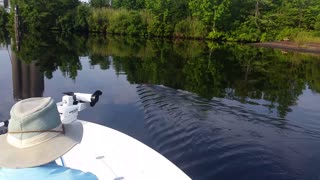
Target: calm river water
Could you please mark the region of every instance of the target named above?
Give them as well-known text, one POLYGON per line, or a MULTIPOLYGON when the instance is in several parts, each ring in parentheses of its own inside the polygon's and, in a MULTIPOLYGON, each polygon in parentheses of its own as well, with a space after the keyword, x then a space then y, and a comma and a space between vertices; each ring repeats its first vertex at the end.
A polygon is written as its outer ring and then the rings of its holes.
POLYGON ((243 45, 193 41, 173 41, 157 39, 146 40, 121 37, 75 36, 30 34, 23 37, 18 52, 12 49, 16 44, 10 45, 10 38, 0 38, 2 45, 0 52, 0 120, 9 119, 9 110, 14 103, 21 99, 38 96, 50 96, 59 101, 64 91, 93 92, 99 89, 104 93, 97 105, 81 113, 79 118, 101 124, 118 130, 132 136, 155 149, 174 163, 195 180, 254 179, 264 180, 299 179, 320 180, 320 56, 260 48, 243 45))

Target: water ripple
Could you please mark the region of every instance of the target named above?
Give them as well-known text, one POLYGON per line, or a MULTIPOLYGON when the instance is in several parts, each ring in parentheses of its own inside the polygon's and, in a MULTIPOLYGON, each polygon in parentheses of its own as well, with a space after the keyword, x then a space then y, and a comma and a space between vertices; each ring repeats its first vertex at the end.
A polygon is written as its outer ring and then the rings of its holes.
POLYGON ((298 179, 303 176, 303 168, 294 166, 290 161, 298 161, 301 156, 300 149, 290 145, 292 138, 305 140, 318 138, 320 133, 314 129, 305 128, 293 123, 289 120, 257 112, 240 103, 225 99, 214 99, 210 100, 199 97, 189 92, 168 88, 163 86, 149 85, 138 85, 137 90, 145 113, 146 127, 154 144, 154 148, 180 167, 183 170, 191 176, 197 179, 228 179, 234 177, 241 179, 298 179))

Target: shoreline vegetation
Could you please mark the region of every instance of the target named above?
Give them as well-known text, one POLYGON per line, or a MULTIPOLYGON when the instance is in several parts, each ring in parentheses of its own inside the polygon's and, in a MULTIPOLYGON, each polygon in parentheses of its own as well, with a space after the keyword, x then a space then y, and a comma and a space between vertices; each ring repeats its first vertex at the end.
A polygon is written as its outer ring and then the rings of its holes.
MULTIPOLYGON (((319 46, 309 46, 310 43, 320 43, 320 1, 316 0, 282 1, 260 0, 246 0, 242 1, 232 0, 113 0, 111 5, 109 0, 92 0, 87 3, 82 3, 77 0, 28 0, 27 2, 23 0, 11 0, 10 3, 12 7, 19 5, 22 19, 21 23, 22 31, 30 33, 39 32, 56 31, 64 33, 97 33, 105 35, 110 34, 146 37, 161 37, 177 39, 190 39, 235 42, 252 43, 260 43, 259 46, 272 46, 276 47, 283 46, 294 49, 301 48, 311 49, 315 47, 319 50, 319 46), (290 39, 290 43, 286 42, 290 39), (279 42, 285 40, 285 42, 279 42)), ((12 29, 14 18, 13 7, 10 13, 7 13, 4 8, 0 8, 0 27, 5 28, 12 29)))

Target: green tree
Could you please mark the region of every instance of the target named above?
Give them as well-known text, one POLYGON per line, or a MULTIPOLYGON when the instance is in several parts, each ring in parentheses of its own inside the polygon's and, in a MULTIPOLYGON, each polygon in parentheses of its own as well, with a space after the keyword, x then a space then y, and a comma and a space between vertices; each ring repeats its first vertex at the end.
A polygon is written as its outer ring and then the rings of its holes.
POLYGON ((8 20, 9 16, 9 15, 3 7, 0 7, 0 28, 4 29, 3 28, 7 25, 9 18, 8 20))
POLYGON ((122 8, 138 10, 139 9, 144 9, 145 7, 145 0, 113 0, 112 3, 112 7, 117 8, 122 8))
POLYGON ((90 0, 90 5, 93 7, 99 8, 103 7, 107 7, 110 6, 110 2, 112 1, 108 0, 90 0))
MULTIPOLYGON (((22 0, 14 0, 12 6, 17 4, 20 8, 22 19, 22 23, 23 27, 30 31, 37 30, 47 30, 59 28, 61 27, 61 21, 68 23, 72 23, 73 21, 66 18, 72 18, 73 12, 78 5, 80 4, 78 0, 30 0, 26 1, 22 0)), ((70 24, 65 26, 71 26, 70 24)))
POLYGON ((315 24, 314 27, 316 31, 320 31, 320 13, 316 18, 315 24))

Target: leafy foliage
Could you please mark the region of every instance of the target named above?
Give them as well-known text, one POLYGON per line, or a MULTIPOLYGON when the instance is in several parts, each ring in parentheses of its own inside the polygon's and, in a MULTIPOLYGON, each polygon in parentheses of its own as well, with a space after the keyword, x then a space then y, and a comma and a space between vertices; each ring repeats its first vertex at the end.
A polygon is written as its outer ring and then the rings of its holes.
POLYGON ((90 0, 90 5, 93 7, 99 8, 103 7, 107 7, 110 6, 110 0, 90 0))
POLYGON ((140 9, 144 9, 145 7, 145 0, 113 0, 112 5, 113 7, 118 8, 123 8, 131 10, 132 9, 136 10, 140 9))
POLYGON ((16 4, 19 5, 22 19, 22 25, 27 31, 31 31, 48 30, 55 29, 65 31, 71 31, 77 28, 82 28, 81 26, 79 27, 79 23, 76 23, 74 18, 76 17, 76 20, 82 21, 84 19, 78 16, 86 16, 89 14, 82 14, 84 13, 76 10, 81 3, 77 0, 30 0, 26 1, 22 0, 13 0, 11 4, 13 8, 16 4))
POLYGON ((109 33, 142 35, 171 37, 173 36, 191 38, 204 38, 216 40, 253 42, 278 40, 287 39, 292 39, 302 32, 319 31, 320 27, 320 1, 316 0, 296 0, 292 1, 258 0, 246 0, 242 1, 234 0, 112 0, 91 0, 89 5, 81 4, 76 0, 31 0, 27 1, 21 0, 12 0, 13 3, 21 6, 21 14, 23 18, 23 23, 27 29, 37 30, 42 29, 54 29, 64 31, 85 31, 109 33))
POLYGON ((144 13, 138 11, 132 10, 128 10, 124 9, 116 10, 108 8, 100 8, 91 12, 91 16, 87 19, 89 19, 89 27, 90 31, 101 32, 106 33, 106 32, 110 33, 119 34, 140 35, 144 35, 146 32, 146 22, 145 18, 144 13))
POLYGON ((7 24, 9 19, 8 20, 9 16, 9 15, 3 7, 0 7, 0 28, 4 28, 7 24))
POLYGON ((205 37, 207 33, 205 25, 200 21, 197 19, 193 18, 188 18, 182 20, 176 24, 174 34, 175 37, 194 38, 205 38, 205 37))

